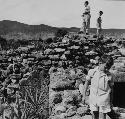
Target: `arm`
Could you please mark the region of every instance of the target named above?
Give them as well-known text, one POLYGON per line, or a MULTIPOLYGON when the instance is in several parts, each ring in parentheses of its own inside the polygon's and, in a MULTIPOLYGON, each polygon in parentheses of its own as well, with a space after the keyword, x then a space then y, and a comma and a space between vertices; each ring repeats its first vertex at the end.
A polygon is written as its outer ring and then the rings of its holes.
POLYGON ((86 93, 89 85, 89 81, 87 80, 84 85, 85 85, 83 93, 83 97, 86 97, 86 93))
POLYGON ((89 76, 87 76, 86 79, 84 86, 83 95, 83 101, 85 105, 86 94, 88 87, 90 83, 91 77, 89 76))
POLYGON ((94 69, 95 70, 91 69, 90 69, 87 74, 86 79, 84 86, 83 95, 83 102, 85 103, 86 94, 88 87, 89 86, 94 74, 95 74, 96 70, 94 69))

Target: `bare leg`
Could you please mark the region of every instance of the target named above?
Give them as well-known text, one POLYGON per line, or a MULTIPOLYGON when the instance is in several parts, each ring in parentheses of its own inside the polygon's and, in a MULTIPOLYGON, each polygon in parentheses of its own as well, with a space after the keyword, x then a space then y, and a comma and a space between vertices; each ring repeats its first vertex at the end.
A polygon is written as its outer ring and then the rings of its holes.
POLYGON ((85 35, 86 31, 86 22, 84 20, 83 25, 83 32, 85 35))
POLYGON ((98 38, 99 35, 99 30, 98 28, 96 34, 98 38))
POLYGON ((92 119, 99 119, 99 112, 97 111, 93 111, 92 115, 92 119))
POLYGON ((98 39, 101 35, 102 29, 97 29, 97 37, 98 39))
POLYGON ((106 119, 106 113, 101 113, 100 111, 99 115, 99 119, 106 119))
POLYGON ((90 20, 91 16, 89 15, 85 16, 87 17, 86 20, 86 34, 89 34, 90 26, 90 20))
POLYGON ((80 84, 79 86, 79 90, 81 94, 82 96, 84 92, 84 84, 80 84))
POLYGON ((87 21, 86 26, 86 34, 89 34, 90 24, 90 17, 87 21))
POLYGON ((98 37, 98 29, 96 29, 96 34, 98 37))

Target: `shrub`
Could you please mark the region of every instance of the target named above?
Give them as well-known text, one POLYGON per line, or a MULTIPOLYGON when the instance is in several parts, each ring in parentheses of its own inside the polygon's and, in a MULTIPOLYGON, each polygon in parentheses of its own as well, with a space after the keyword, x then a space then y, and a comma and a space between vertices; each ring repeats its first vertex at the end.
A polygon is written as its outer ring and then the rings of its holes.
POLYGON ((55 36, 58 37, 64 37, 68 32, 68 31, 64 29, 60 29, 56 32, 55 36))

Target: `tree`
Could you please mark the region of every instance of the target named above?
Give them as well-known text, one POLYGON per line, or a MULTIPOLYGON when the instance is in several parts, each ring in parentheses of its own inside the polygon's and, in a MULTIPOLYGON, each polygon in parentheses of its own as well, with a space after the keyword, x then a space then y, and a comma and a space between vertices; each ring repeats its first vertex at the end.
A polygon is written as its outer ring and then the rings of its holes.
POLYGON ((52 38, 48 38, 44 41, 48 44, 50 44, 54 41, 53 40, 52 38))
POLYGON ((59 29, 55 34, 56 37, 63 37, 69 32, 67 30, 63 29, 59 29))

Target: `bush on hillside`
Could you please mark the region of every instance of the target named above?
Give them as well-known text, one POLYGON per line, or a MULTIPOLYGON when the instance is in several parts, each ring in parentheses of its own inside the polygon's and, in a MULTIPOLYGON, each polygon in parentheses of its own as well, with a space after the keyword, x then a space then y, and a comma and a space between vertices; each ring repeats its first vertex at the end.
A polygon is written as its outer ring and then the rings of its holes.
POLYGON ((59 29, 55 34, 56 37, 63 37, 69 32, 67 30, 63 29, 59 29))

